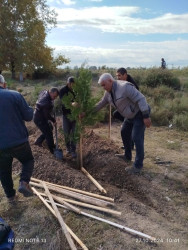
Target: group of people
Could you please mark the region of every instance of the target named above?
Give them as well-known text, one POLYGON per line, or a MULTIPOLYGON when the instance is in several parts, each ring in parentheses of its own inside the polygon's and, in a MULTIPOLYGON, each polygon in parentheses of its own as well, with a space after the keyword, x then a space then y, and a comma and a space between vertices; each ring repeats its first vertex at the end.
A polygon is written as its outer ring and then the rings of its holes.
MULTIPOLYGON (((12 166, 13 158, 17 159, 21 162, 22 166, 18 191, 27 197, 33 195, 29 182, 34 168, 34 160, 28 139, 28 133, 24 122, 33 120, 42 133, 37 139, 34 144, 39 147, 43 146, 43 141, 46 140, 50 152, 53 154, 55 147, 53 136, 53 126, 56 126, 56 117, 52 114, 54 106, 54 101, 58 96, 61 100, 70 93, 72 94, 72 100, 74 103, 75 95, 72 87, 75 82, 74 77, 69 77, 66 85, 60 89, 53 87, 49 90, 45 90, 41 92, 36 103, 35 110, 29 106, 23 97, 19 92, 7 89, 4 77, 0 74, 0 177, 1 183, 7 198, 11 202, 16 200, 16 192, 14 188, 12 177, 12 166)), ((145 128, 151 126, 150 112, 150 108, 144 96, 139 90, 139 88, 132 77, 128 74, 125 68, 121 68, 116 71, 117 81, 110 73, 105 73, 101 75, 98 82, 105 90, 104 95, 100 101, 96 104, 94 112, 97 112, 109 103, 115 108, 114 117, 122 121, 121 135, 124 147, 124 154, 117 154, 116 156, 129 163, 132 159, 132 144, 135 143, 136 154, 133 166, 125 169, 130 173, 139 173, 143 167, 144 153, 144 136, 145 128)), ((69 119, 69 115, 71 111, 62 104, 62 108, 63 118, 62 118, 67 154, 74 158, 76 157, 76 144, 74 138, 74 134, 76 122, 69 119)))
MULTIPOLYGON (((34 144, 40 147, 43 147, 43 141, 46 140, 49 150, 53 155, 55 147, 53 136, 53 126, 56 126, 56 116, 54 111, 53 113, 54 107, 54 101, 58 96, 62 100, 65 95, 72 94, 72 101, 74 101, 75 95, 72 89, 72 85, 74 84, 74 77, 69 77, 67 80, 67 84, 60 89, 53 87, 49 90, 45 90, 41 92, 38 99, 36 103, 33 120, 36 125, 42 133, 37 139, 34 144)), ((76 123, 75 121, 70 120, 69 115, 71 112, 69 108, 68 110, 62 102, 62 109, 63 117, 62 115, 63 129, 65 140, 67 156, 72 156, 70 157, 76 158, 76 146, 74 138, 74 134, 76 123)))

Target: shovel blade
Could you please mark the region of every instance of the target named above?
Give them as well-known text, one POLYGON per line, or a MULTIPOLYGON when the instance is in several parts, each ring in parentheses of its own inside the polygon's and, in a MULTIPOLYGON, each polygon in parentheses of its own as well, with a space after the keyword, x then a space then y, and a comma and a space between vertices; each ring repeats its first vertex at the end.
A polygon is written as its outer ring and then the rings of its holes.
POLYGON ((56 158, 57 159, 62 160, 63 158, 63 153, 61 149, 55 149, 54 151, 54 155, 56 158))

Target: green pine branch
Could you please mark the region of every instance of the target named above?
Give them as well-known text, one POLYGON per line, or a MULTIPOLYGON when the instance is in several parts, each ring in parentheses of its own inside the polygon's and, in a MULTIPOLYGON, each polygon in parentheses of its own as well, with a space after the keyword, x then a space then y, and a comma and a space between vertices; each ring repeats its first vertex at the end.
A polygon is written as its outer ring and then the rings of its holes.
POLYGON ((77 121, 76 122, 76 129, 74 137, 77 142, 80 138, 80 134, 84 134, 84 130, 86 126, 90 125, 94 125, 101 118, 99 113, 95 113, 94 110, 95 105, 98 100, 97 99, 97 98, 92 97, 91 85, 92 81, 92 77, 91 73, 88 69, 84 68, 81 68, 78 73, 78 77, 76 79, 75 77, 75 82, 73 85, 73 91, 75 95, 75 97, 73 100, 73 95, 71 92, 66 96, 64 96, 62 101, 66 108, 70 109, 72 113, 68 115, 69 119, 77 121), (81 113, 85 113, 85 116, 81 119, 78 118, 81 113), (79 105, 75 106, 72 106, 73 101, 74 102, 75 102, 79 105))

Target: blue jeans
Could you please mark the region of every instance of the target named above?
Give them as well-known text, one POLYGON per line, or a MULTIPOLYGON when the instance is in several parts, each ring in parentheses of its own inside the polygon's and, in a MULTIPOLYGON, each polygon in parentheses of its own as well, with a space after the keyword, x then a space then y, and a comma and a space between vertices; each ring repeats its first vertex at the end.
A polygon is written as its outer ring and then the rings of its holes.
POLYGON ((76 149, 75 134, 76 121, 72 121, 65 115, 63 115, 63 128, 65 140, 67 151, 71 152, 75 152, 76 149))
POLYGON ((125 149, 125 158, 128 160, 132 160, 132 152, 131 148, 132 140, 134 141, 136 149, 136 154, 134 164, 135 167, 140 169, 143 167, 144 153, 144 139, 145 125, 143 121, 142 113, 139 111, 133 119, 125 119, 123 123, 121 131, 121 135, 125 149))
POLYGON ((13 158, 15 158, 19 160, 22 164, 22 168, 20 176, 20 181, 24 181, 28 183, 29 183, 33 171, 34 165, 34 160, 31 149, 28 141, 22 144, 11 148, 9 148, 4 150, 0 150, 0 177, 1 183, 5 193, 8 198, 14 196, 16 192, 13 187, 12 172, 12 166, 13 158))

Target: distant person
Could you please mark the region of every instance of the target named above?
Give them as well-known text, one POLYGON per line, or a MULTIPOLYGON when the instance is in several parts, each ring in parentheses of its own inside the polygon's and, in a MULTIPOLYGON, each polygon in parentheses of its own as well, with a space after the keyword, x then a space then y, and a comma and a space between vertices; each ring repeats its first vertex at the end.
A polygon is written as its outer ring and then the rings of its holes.
POLYGON ((161 68, 164 69, 166 68, 166 63, 163 57, 161 60, 161 68))
MULTIPOLYGON (((128 81, 129 82, 133 84, 138 91, 139 89, 139 87, 138 86, 132 77, 128 74, 127 75, 127 70, 124 68, 119 68, 116 73, 116 76, 118 80, 128 81)), ((125 149, 125 142, 124 144, 125 138, 124 140, 125 136, 125 130, 124 132, 125 126, 125 122, 127 121, 125 121, 123 116, 121 116, 121 115, 116 109, 113 113, 113 117, 120 120, 120 121, 124 121, 124 122, 121 129, 121 135, 124 146, 121 148, 125 149)), ((132 140, 132 149, 134 149, 134 143, 132 140)))
POLYGON ((33 195, 32 191, 29 184, 30 180, 33 170, 34 164, 34 160, 28 140, 28 132, 26 127, 24 121, 31 121, 33 117, 33 109, 28 105, 23 97, 19 92, 11 90, 6 89, 6 83, 3 76, 0 74, 0 177, 1 183, 7 198, 10 203, 16 201, 16 193, 13 182, 12 177, 12 164, 14 157, 21 162, 22 166, 18 191, 27 197, 33 195))
POLYGON ((118 112, 126 119, 125 134, 125 154, 120 156, 124 161, 129 162, 132 160, 131 142, 133 137, 136 148, 136 154, 134 163, 132 167, 125 170, 129 173, 140 173, 143 167, 144 153, 144 136, 145 128, 151 126, 151 120, 149 116, 150 114, 150 108, 146 101, 145 96, 140 92, 130 83, 126 81, 115 80, 110 73, 105 73, 100 76, 98 83, 105 89, 104 97, 103 95, 102 99, 96 104, 95 110, 98 111, 109 103, 117 108, 118 112))
MULTIPOLYGON (((76 121, 73 121, 69 119, 68 115, 71 114, 71 110, 66 108, 64 104, 62 104, 62 108, 63 116, 62 118, 63 122, 63 129, 65 138, 66 148, 66 152, 68 157, 71 156, 72 158, 76 158, 77 157, 76 150, 76 145, 74 136, 76 124, 76 121)), ((75 83, 74 78, 72 76, 67 79, 67 83, 66 86, 62 87, 60 90, 60 94, 59 96, 63 103, 63 97, 68 95, 70 92, 72 95, 72 102, 74 102, 75 95, 72 89, 72 85, 75 83)))
POLYGON ((39 95, 38 99, 36 103, 34 114, 34 122, 38 128, 39 128, 42 133, 37 139, 34 144, 42 148, 42 144, 45 138, 50 152, 54 155, 55 143, 54 145, 53 132, 53 127, 51 123, 56 124, 56 121, 52 114, 54 106, 54 100, 58 97, 59 93, 59 90, 55 87, 53 87, 49 90, 43 90, 39 95))

